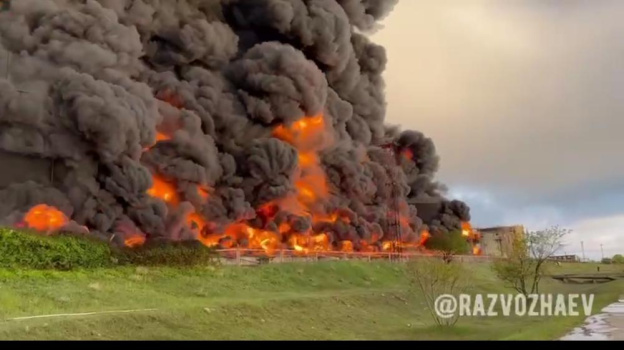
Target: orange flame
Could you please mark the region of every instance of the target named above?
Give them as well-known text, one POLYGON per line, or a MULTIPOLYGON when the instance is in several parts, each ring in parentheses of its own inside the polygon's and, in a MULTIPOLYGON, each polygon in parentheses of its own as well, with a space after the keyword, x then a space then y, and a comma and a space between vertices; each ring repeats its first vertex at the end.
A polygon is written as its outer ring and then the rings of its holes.
POLYGON ((290 236, 288 242, 291 247, 295 250, 295 252, 301 255, 309 254, 315 252, 325 252, 330 251, 330 245, 329 238, 324 232, 319 234, 313 235, 311 236, 299 234, 294 234, 290 236))
POLYGON ((160 132, 157 132, 156 138, 156 142, 165 141, 170 140, 171 138, 170 136, 160 132))
POLYGON ((209 196, 209 192, 208 189, 202 188, 203 187, 198 187, 197 191, 200 196, 203 200, 207 200, 209 196))
POLYGON ((273 255, 278 248, 279 242, 278 236, 274 232, 263 230, 256 229, 248 226, 245 228, 246 232, 249 242, 249 247, 253 249, 262 249, 269 255, 273 255))
POLYGON ((481 255, 482 253, 481 248, 477 245, 476 244, 473 248, 473 254, 476 255, 481 255))
POLYGON ((274 136, 296 147, 301 150, 301 148, 309 148, 303 145, 311 146, 313 145, 308 144, 325 131, 325 123, 323 114, 320 114, 315 116, 301 119, 289 126, 281 125, 276 128, 273 133, 274 136))
POLYGON ((173 91, 169 89, 168 89, 161 91, 157 96, 157 98, 177 108, 180 108, 184 106, 182 99, 178 94, 173 91))
POLYGON ((192 213, 187 216, 187 220, 186 220, 189 227, 194 228, 192 227, 196 227, 198 231, 202 231, 206 224, 205 220, 198 214, 196 213, 192 213))
POLYGON ((136 234, 132 235, 128 236, 130 237, 125 238, 124 242, 125 246, 130 247, 128 248, 133 248, 141 246, 145 243, 146 239, 144 235, 139 234, 136 234))
MULTIPOLYGON (((227 248, 237 246, 261 250, 271 256, 279 249, 287 247, 291 249, 298 255, 304 255, 335 250, 352 253, 356 247, 363 252, 388 251, 398 248, 408 248, 421 249, 432 235, 427 231, 422 231, 419 238, 412 242, 387 241, 379 242, 384 232, 372 232, 371 240, 358 242, 348 241, 332 242, 328 233, 315 231, 316 224, 326 223, 330 224, 351 223, 348 214, 339 210, 325 211, 326 205, 317 205, 329 197, 330 192, 327 176, 323 169, 319 155, 322 146, 317 142, 325 131, 325 122, 323 114, 311 117, 307 117, 289 125, 280 125, 274 129, 273 136, 291 144, 297 151, 298 157, 299 173, 295 181, 296 192, 264 204, 256 209, 257 219, 253 225, 245 220, 230 224, 218 232, 213 232, 200 215, 193 213, 187 217, 188 226, 199 228, 198 239, 205 245, 227 248), (288 220, 280 219, 274 221, 282 210, 293 215, 310 218, 312 225, 306 232, 297 232, 288 220)), ((153 188, 149 191, 151 195, 161 198, 169 203, 178 201, 177 192, 174 186, 155 176, 153 188)), ((401 228, 411 232, 412 228, 409 205, 404 201, 399 204, 398 212, 390 213, 394 217, 398 217, 401 228)), ((197 188, 201 198, 208 198, 208 190, 197 188)), ((401 153, 408 158, 413 158, 413 153, 409 148, 401 153)), ((463 223, 461 228, 466 228, 468 223, 463 223)))
POLYGON ((151 188, 147 192, 150 196, 161 199, 166 202, 174 205, 178 203, 179 199, 178 200, 177 190, 174 185, 166 181, 162 178, 155 175, 153 178, 153 184, 151 188))
POLYGON ((413 160, 414 156, 413 151, 409 148, 407 148, 401 152, 402 156, 406 158, 408 160, 413 160))
POLYGON ((389 241, 384 241, 382 244, 382 250, 385 251, 391 251, 393 246, 393 242, 389 241))
POLYGON ((340 251, 345 252, 353 252, 353 242, 349 241, 341 241, 340 244, 340 251))
POLYGON ((419 243, 420 246, 424 246, 426 243, 431 237, 430 231, 424 230, 421 232, 419 243))
POLYGON ((24 218, 27 227, 40 231, 51 231, 60 229, 67 224, 69 220, 63 212, 54 207, 43 204, 39 204, 31 208, 26 214, 24 218))
POLYGON ((461 223, 462 231, 462 236, 467 237, 471 236, 472 232, 472 228, 469 222, 463 222, 461 223))
POLYGON ((323 115, 321 114, 316 116, 302 119, 294 123, 289 127, 281 125, 276 128, 273 133, 274 136, 294 146, 298 151, 299 166, 301 170, 301 175, 295 184, 298 191, 297 200, 301 203, 313 204, 319 200, 327 197, 329 192, 328 188, 326 175, 321 166, 317 151, 318 146, 313 140, 325 131, 325 123, 323 115))
POLYGON ((315 251, 328 251, 330 246, 329 238, 326 233, 322 233, 312 237, 312 243, 314 252, 315 251))
POLYGON ((204 234, 200 232, 200 233, 197 237, 198 240, 204 245, 208 247, 215 247, 219 245, 222 239, 226 237, 224 234, 204 234))
POLYGON ((144 152, 149 150, 153 148, 158 142, 170 140, 171 138, 170 136, 161 132, 157 132, 156 136, 156 140, 155 143, 143 149, 144 152))
POLYGON ((314 153, 299 153, 298 155, 298 159, 300 167, 304 168, 309 167, 311 167, 318 163, 318 158, 316 154, 314 153))
POLYGON ((278 230, 281 234, 285 234, 290 232, 291 230, 291 226, 289 223, 285 222, 279 225, 278 230))

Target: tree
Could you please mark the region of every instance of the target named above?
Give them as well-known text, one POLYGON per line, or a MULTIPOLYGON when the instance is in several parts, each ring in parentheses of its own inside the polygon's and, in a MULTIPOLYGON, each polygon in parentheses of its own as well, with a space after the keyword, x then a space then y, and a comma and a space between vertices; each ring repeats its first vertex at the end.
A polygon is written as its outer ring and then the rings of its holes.
POLYGON ((452 231, 447 233, 440 232, 435 234, 427 240, 425 245, 427 249, 438 251, 447 252, 454 254, 465 254, 471 251, 471 248, 465 237, 463 236, 461 231, 452 231))
POLYGON ((618 254, 614 255, 612 259, 611 259, 614 264, 624 264, 624 256, 621 254, 618 254))
POLYGON ((430 237, 425 244, 425 246, 428 250, 440 252, 443 257, 444 261, 448 263, 452 261, 453 255, 460 254, 467 254, 472 249, 464 236, 463 236, 461 231, 452 231, 447 233, 443 232, 439 232, 430 237))
POLYGON ((407 271, 411 289, 413 292, 421 294, 432 317, 435 323, 440 326, 451 326, 455 325, 459 317, 459 312, 454 312, 449 315, 439 314, 436 308, 436 299, 444 295, 451 295, 458 301, 459 295, 465 293, 470 285, 470 272, 462 265, 458 262, 448 262, 437 256, 412 259, 407 264, 407 271))
POLYGON ((513 237, 507 249, 507 257, 498 261, 493 264, 493 268, 497 276, 511 287, 525 295, 533 294, 539 292, 539 284, 545 273, 546 267, 546 262, 562 248, 562 240, 570 231, 566 229, 561 229, 557 225, 543 230, 534 232, 527 232, 522 235, 518 235, 513 237))

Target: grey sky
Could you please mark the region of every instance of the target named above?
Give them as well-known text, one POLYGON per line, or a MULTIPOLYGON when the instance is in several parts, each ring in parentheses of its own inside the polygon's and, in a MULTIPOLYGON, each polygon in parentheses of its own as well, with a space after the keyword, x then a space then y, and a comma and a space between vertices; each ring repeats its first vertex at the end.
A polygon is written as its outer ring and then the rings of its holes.
POLYGON ((386 47, 389 60, 386 74, 389 121, 422 131, 433 138, 441 158, 439 177, 456 196, 466 200, 472 208, 474 224, 491 225, 518 223, 534 228, 556 224, 574 229, 573 246, 588 235, 594 242, 590 248, 600 256, 599 242, 609 242, 609 251, 624 251, 624 90, 624 41, 620 39, 624 30, 624 2, 615 0, 557 1, 532 0, 512 1, 468 0, 402 0, 384 23, 384 27, 372 39, 386 47))

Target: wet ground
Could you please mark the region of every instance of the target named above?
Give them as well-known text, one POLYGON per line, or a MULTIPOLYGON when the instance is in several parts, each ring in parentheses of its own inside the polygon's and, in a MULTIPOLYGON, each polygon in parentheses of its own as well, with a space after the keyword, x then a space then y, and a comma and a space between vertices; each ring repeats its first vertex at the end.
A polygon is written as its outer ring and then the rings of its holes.
POLYGON ((560 339, 563 340, 624 340, 624 297, 617 302, 606 307, 605 307, 600 314, 589 317, 583 326, 576 328, 567 335, 560 339))

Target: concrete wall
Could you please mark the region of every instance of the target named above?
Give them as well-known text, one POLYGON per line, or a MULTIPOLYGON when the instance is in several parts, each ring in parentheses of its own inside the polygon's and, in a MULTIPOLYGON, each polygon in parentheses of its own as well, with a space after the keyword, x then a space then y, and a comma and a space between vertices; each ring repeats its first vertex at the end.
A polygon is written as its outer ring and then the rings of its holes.
POLYGON ((486 228, 477 229, 481 235, 481 247, 483 255, 497 257, 503 257, 507 255, 506 252, 510 251, 514 237, 524 234, 524 227, 520 225, 513 226, 506 226, 486 228))

